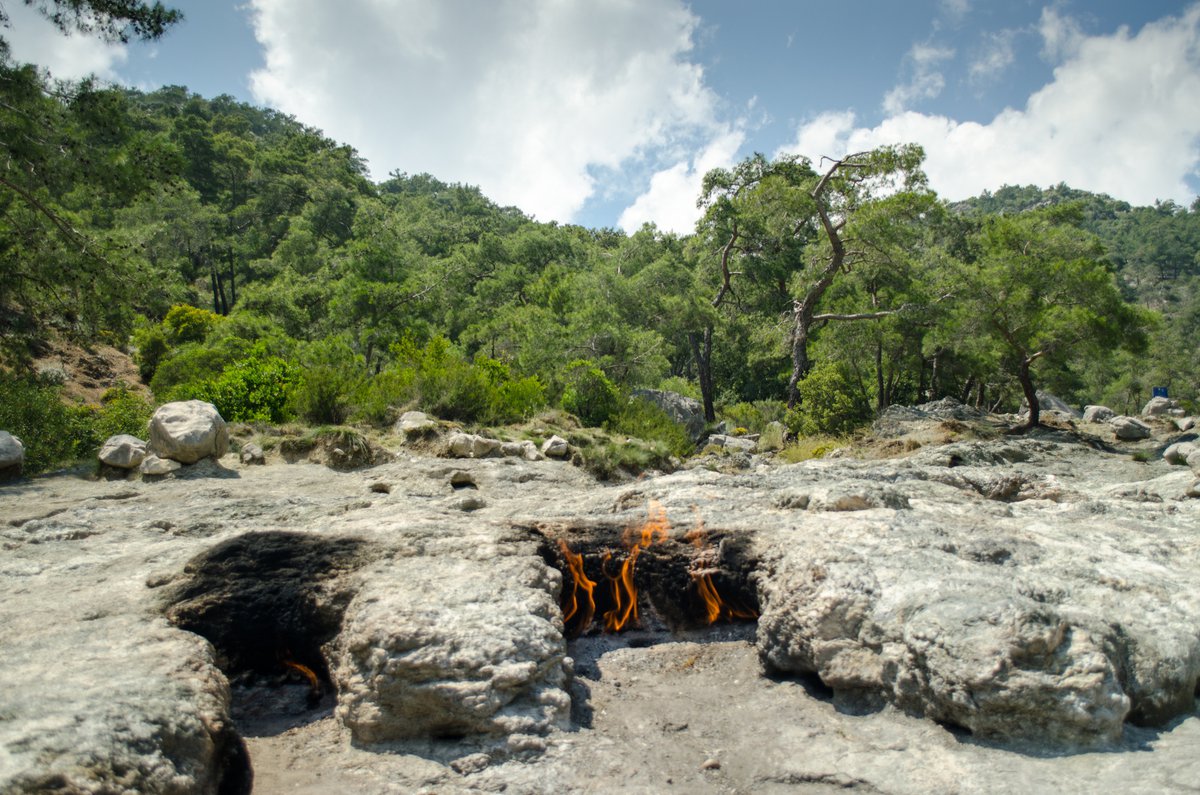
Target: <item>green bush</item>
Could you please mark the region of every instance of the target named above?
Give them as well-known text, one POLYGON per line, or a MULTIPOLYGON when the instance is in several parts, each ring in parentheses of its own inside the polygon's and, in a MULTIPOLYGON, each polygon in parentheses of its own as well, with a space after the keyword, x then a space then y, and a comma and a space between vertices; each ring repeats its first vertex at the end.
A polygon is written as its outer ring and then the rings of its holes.
POLYGON ((763 400, 752 402, 739 402, 719 407, 718 416, 732 427, 746 428, 748 433, 761 433, 771 422, 784 420, 787 415, 786 404, 780 401, 763 400))
POLYGON ((21 439, 25 449, 24 470, 25 474, 37 474, 78 458, 82 439, 88 436, 87 415, 64 404, 60 398, 61 387, 46 377, 0 373, 0 428, 21 439))
POLYGON ((799 436, 813 436, 819 434, 844 435, 870 419, 870 408, 855 400, 849 380, 840 366, 833 362, 824 361, 812 368, 804 379, 798 383, 800 402, 797 408, 787 414, 786 424, 791 432, 799 436))
POLYGON ((227 366, 252 356, 252 344, 240 338, 229 338, 211 346, 198 343, 186 343, 175 349, 160 362, 150 384, 151 389, 159 401, 183 400, 198 397, 197 392, 219 376, 227 366))
POLYGON ((301 374, 293 393, 293 405, 297 414, 308 421, 317 424, 339 425, 347 420, 353 408, 354 399, 368 383, 364 358, 353 351, 347 336, 337 336, 310 343, 300 351, 301 374))
POLYGON ((126 384, 120 383, 105 392, 101 399, 100 405, 95 409, 91 424, 91 435, 97 449, 109 437, 120 434, 127 434, 146 439, 149 420, 153 412, 153 405, 139 394, 130 390, 126 384))
POLYGON ((124 432, 145 439, 147 422, 152 411, 151 404, 122 384, 106 392, 99 406, 73 405, 62 402, 61 386, 46 377, 0 373, 0 427, 21 439, 25 449, 24 473, 29 474, 44 472, 94 455, 106 439, 124 432))
POLYGON ((298 368, 293 364, 275 356, 255 356, 227 366, 219 377, 199 387, 194 396, 212 403, 227 422, 260 422, 281 423, 290 418, 290 401, 299 377, 298 368))
POLYGON ((686 429, 670 417, 663 409, 651 402, 640 398, 631 398, 610 418, 608 426, 612 431, 647 441, 661 443, 673 455, 681 457, 686 456, 694 450, 695 446, 686 429))
POLYGON ((420 348, 409 337, 392 347, 396 369, 411 374, 411 390, 420 409, 441 418, 489 424, 515 422, 530 417, 546 405, 546 389, 537 377, 514 378, 507 364, 484 356, 477 356, 473 362, 465 359, 446 338, 438 335, 420 348))
POLYGON ((620 407, 620 395, 616 386, 595 364, 588 360, 576 360, 568 364, 561 404, 564 409, 579 417, 587 426, 602 427, 620 407))
POLYGON ((191 342, 202 342, 222 319, 220 315, 210 311, 185 304, 178 304, 171 307, 164 319, 162 325, 167 335, 168 342, 173 345, 191 342))

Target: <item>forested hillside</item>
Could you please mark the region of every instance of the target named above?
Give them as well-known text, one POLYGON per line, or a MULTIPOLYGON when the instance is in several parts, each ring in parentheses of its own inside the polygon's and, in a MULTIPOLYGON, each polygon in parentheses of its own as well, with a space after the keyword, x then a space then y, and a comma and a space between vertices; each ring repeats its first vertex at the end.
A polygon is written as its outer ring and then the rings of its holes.
POLYGON ((1106 402, 1119 410, 1133 410, 1159 385, 1190 401, 1200 387, 1195 351, 1200 340, 1200 207, 1139 207, 1067 188, 1012 188, 949 207, 926 187, 919 147, 895 147, 853 155, 838 163, 756 157, 708 175, 698 200, 704 213, 693 235, 680 237, 648 227, 633 233, 534 222, 517 208, 496 206, 475 188, 399 172, 374 185, 355 151, 280 113, 170 87, 149 93, 90 85, 48 84, 32 66, 0 67, 0 334, 8 405, 34 405, 54 386, 27 366, 40 343, 53 336, 128 349, 158 402, 194 396, 214 401, 228 420, 384 424, 408 406, 469 423, 514 423, 553 406, 625 433, 655 425, 627 401, 636 388, 666 388, 702 399, 710 417, 753 428, 778 417, 800 434, 846 433, 886 406, 947 396, 1011 411, 1034 389, 1048 389, 1075 403, 1106 402))

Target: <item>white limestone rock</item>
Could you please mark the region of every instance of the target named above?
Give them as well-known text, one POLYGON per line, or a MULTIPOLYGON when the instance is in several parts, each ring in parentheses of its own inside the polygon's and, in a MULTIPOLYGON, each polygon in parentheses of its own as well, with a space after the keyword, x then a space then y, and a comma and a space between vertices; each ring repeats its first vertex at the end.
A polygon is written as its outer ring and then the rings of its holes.
POLYGON ((552 435, 550 438, 544 441, 541 447, 541 452, 545 457, 559 459, 566 458, 570 452, 569 442, 557 435, 552 435))
POLYGON ((143 475, 155 477, 166 475, 179 470, 183 465, 178 461, 172 459, 162 458, 151 453, 146 455, 140 464, 139 469, 143 475))
POLYGON ((20 476, 23 468, 25 455, 24 446, 20 439, 7 431, 0 431, 0 481, 11 478, 15 478, 20 476))
POLYGON ((1168 463, 1175 465, 1187 465, 1189 456, 1200 449, 1194 442, 1179 442, 1169 446, 1164 450, 1163 459, 1168 463))
POLYGON ((448 448, 450 456, 456 458, 483 458, 498 454, 502 443, 498 440, 472 434, 456 433, 448 441, 448 448))
POLYGON ((1113 429, 1115 437, 1120 440, 1133 441, 1149 438, 1152 433, 1151 427, 1146 423, 1138 418, 1126 416, 1118 416, 1109 420, 1109 424, 1113 429))
POLYGON ((131 435, 125 434, 111 436, 101 448, 98 455, 100 461, 105 465, 123 469, 133 469, 139 467, 147 454, 147 443, 131 435))
POLYGON ((239 452, 239 459, 243 464, 254 465, 261 465, 265 464, 265 453, 263 449, 259 444, 251 442, 242 446, 239 452))
POLYGON ((436 421, 423 412, 417 411, 407 411, 399 418, 394 427, 395 432, 409 438, 419 437, 435 432, 439 426, 436 421))
POLYGON ((1085 407, 1082 418, 1085 422, 1094 423, 1104 423, 1116 416, 1116 414, 1111 408, 1101 405, 1089 405, 1085 407))
POLYGON ((341 632, 333 647, 331 671, 339 692, 338 715, 358 742, 370 744, 408 738, 454 735, 541 734, 566 724, 571 700, 565 690, 570 672, 559 609, 554 597, 561 575, 536 558, 499 556, 495 558, 454 556, 437 559, 407 558, 388 562, 387 572, 371 577, 348 607, 341 632))
POLYGON ((1164 416, 1168 415, 1172 409, 1178 408, 1177 402, 1171 399, 1164 397, 1153 397, 1145 405, 1141 412, 1141 416, 1164 416))
POLYGON ((168 403, 159 407, 152 415, 149 426, 150 436, 149 450, 159 457, 190 464, 210 456, 219 458, 227 452, 229 438, 227 425, 213 405, 198 399, 168 403))

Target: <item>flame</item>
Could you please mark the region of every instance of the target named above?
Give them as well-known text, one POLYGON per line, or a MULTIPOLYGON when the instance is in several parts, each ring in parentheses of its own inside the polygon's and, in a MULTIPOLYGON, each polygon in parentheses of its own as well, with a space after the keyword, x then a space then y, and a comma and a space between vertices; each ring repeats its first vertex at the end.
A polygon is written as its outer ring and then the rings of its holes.
POLYGON ((298 672, 308 683, 310 688, 313 693, 320 693, 322 688, 318 677, 314 671, 304 664, 287 659, 283 659, 282 664, 289 669, 298 672))
MULTIPOLYGON (((622 538, 627 553, 614 572, 613 552, 605 551, 601 560, 600 573, 607 582, 612 607, 599 617, 605 631, 620 632, 630 626, 639 625, 638 591, 634 578, 636 564, 642 552, 654 544, 670 540, 671 526, 662 506, 652 501, 648 506, 648 518, 642 525, 628 528, 622 538)), ((703 523, 697 515, 695 526, 683 537, 699 551, 689 572, 705 610, 706 621, 709 625, 720 620, 749 619, 757 618, 756 612, 731 605, 722 598, 712 578, 713 574, 719 571, 717 550, 707 545, 703 523)), ((594 592, 597 582, 590 579, 585 572, 583 556, 570 550, 566 542, 560 539, 558 545, 572 577, 571 589, 564 589, 562 608, 564 624, 580 616, 575 625, 578 632, 583 632, 591 623, 596 611, 594 592)))
POLYGON ((596 583, 588 578, 584 570, 582 555, 572 552, 564 540, 559 539, 560 551, 566 561, 572 577, 572 585, 570 594, 565 597, 563 607, 563 617, 564 623, 571 620, 580 609, 579 591, 583 591, 585 599, 583 606, 584 611, 579 623, 580 628, 585 628, 591 623, 595 610, 595 605, 593 593, 596 583))

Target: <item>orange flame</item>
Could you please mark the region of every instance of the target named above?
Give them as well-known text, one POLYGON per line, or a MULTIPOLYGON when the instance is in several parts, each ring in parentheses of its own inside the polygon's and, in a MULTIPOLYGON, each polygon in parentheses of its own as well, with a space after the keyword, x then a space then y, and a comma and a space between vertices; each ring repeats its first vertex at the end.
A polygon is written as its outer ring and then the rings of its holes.
POLYGON ((585 599, 582 606, 584 611, 579 623, 580 627, 585 628, 591 623, 595 609, 593 591, 596 583, 588 578, 584 570, 582 555, 572 552, 564 540, 559 539, 559 546, 572 576, 572 585, 570 593, 564 600, 563 611, 563 617, 564 623, 571 620, 580 609, 580 602, 579 593, 582 589, 585 599))
POLYGON ((311 690, 315 693, 321 692, 321 686, 319 678, 313 670, 307 666, 295 661, 284 659, 282 662, 284 666, 291 670, 298 672, 308 683, 311 690))
MULTIPOLYGON (((669 541, 671 528, 665 511, 659 503, 651 502, 648 507, 648 518, 641 526, 627 528, 622 540, 628 552, 617 570, 613 573, 613 553, 606 550, 601 561, 601 573, 607 581, 613 607, 602 614, 600 619, 606 632, 619 632, 639 623, 638 590, 634 580, 635 567, 641 553, 654 544, 669 541)), ((757 613, 732 606, 722 599, 712 578, 716 562, 716 551, 706 546, 706 534, 701 520, 697 517, 696 526, 683 537, 700 552, 694 562, 690 574, 703 604, 708 625, 720 620, 757 618, 757 613)), ((557 542, 573 579, 569 594, 565 588, 562 607, 564 624, 580 614, 577 625, 581 632, 590 625, 596 610, 594 591, 597 583, 586 576, 582 555, 572 552, 564 540, 557 542)))

